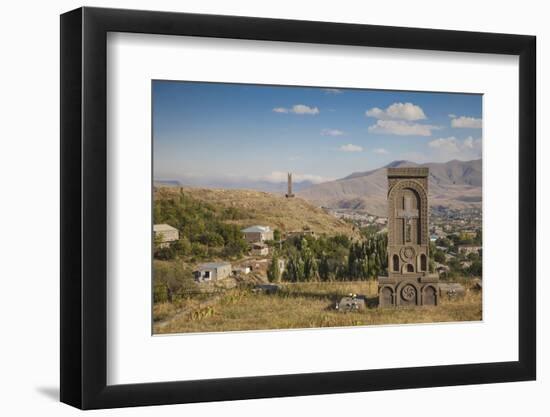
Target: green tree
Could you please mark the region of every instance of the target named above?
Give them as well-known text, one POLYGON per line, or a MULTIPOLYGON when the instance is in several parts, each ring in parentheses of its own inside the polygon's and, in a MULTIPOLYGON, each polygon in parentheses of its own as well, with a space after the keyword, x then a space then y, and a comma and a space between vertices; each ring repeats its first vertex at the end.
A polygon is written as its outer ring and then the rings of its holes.
POLYGON ((273 256, 270 264, 267 271, 267 275, 269 282, 279 282, 280 278, 279 260, 275 253, 273 256))
POLYGON ((468 274, 473 276, 477 276, 481 277, 482 275, 482 264, 481 260, 476 260, 475 262, 474 260, 468 269, 468 274))
POLYGON ((293 282, 299 282, 304 281, 304 263, 298 253, 293 253, 289 258, 287 267, 285 273, 286 279, 293 282))
POLYGON ((156 302, 168 301, 172 302, 179 298, 185 296, 191 292, 195 292, 197 288, 192 272, 189 266, 179 261, 154 261, 153 266, 153 278, 154 300, 156 302))
POLYGON ((317 279, 318 273, 317 262, 312 250, 309 246, 307 240, 303 237, 301 244, 301 255, 304 267, 303 266, 304 274, 303 279, 306 281, 312 281, 317 279))
POLYGON ((331 280, 330 267, 329 260, 326 254, 323 252, 321 256, 319 264, 318 269, 319 276, 322 281, 329 281, 331 280))
POLYGON ((481 245, 482 243, 482 229, 478 229, 476 232, 476 237, 474 239, 474 243, 478 245, 481 245))
POLYGON ((440 263, 444 263, 445 261, 445 256, 444 252, 439 250, 435 250, 433 253, 433 260, 436 262, 440 263))

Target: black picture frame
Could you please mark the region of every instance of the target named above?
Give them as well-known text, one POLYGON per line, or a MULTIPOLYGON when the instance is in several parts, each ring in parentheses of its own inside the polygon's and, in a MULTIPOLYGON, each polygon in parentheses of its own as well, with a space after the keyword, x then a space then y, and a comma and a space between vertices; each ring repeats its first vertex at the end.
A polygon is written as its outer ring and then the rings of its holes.
POLYGON ((532 36, 288 20, 163 12, 92 8, 84 7, 61 15, 61 338, 61 401, 82 409, 90 409, 291 396, 533 380, 536 376, 536 220, 536 38, 532 36), (514 55, 519 56, 519 327, 519 361, 507 362, 264 376, 107 386, 107 287, 106 283, 107 209, 107 172, 106 49, 108 32, 120 32, 328 44, 514 55))

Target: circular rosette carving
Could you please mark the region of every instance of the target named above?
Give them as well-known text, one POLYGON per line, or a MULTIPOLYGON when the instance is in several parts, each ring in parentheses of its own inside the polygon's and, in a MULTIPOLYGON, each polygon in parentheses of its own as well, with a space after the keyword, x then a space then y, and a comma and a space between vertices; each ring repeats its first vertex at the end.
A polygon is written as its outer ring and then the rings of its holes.
POLYGON ((416 298, 416 289, 413 285, 409 284, 405 286, 404 286, 401 292, 403 299, 407 301, 410 301, 416 298))
POLYGON ((415 252, 414 248, 410 246, 407 246, 400 249, 400 255, 403 261, 408 262, 410 262, 414 257, 416 253, 415 252))

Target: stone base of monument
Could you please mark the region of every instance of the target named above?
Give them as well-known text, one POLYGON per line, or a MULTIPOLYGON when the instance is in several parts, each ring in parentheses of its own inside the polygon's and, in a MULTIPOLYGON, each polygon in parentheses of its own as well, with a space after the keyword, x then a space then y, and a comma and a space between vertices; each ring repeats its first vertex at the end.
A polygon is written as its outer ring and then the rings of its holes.
POLYGON ((379 307, 401 307, 424 306, 434 306, 439 304, 439 277, 435 274, 428 274, 404 276, 400 274, 399 276, 378 277, 378 285, 379 307))

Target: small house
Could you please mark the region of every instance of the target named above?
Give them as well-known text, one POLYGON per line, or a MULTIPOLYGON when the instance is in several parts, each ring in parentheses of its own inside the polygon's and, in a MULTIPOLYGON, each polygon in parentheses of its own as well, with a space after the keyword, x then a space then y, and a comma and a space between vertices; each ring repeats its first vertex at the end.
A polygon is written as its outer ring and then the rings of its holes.
POLYGON ((253 243, 251 246, 251 255, 260 256, 267 256, 269 253, 269 247, 264 243, 253 243))
POLYGON ((179 230, 167 224, 155 224, 153 227, 154 237, 159 243, 159 247, 164 248, 170 246, 170 244, 179 240, 179 230))
POLYGON ((232 268, 231 263, 225 262, 211 262, 199 265, 194 272, 195 281, 200 282, 205 282, 221 280, 230 276, 232 272, 232 268))
POLYGON ((308 236, 315 237, 315 232, 312 230, 300 230, 296 231, 288 231, 286 234, 286 238, 290 238, 289 239, 297 237, 304 237, 308 236))
POLYGON ((469 239, 473 239, 477 236, 477 232, 473 230, 464 230, 466 231, 462 231, 461 234, 462 236, 469 239))
POLYGON ((274 238, 273 230, 268 226, 264 226, 256 225, 241 230, 244 236, 245 240, 249 243, 263 242, 269 240, 273 240, 274 238))
POLYGON ((233 275, 248 275, 251 271, 251 267, 247 266, 239 266, 234 268, 233 267, 232 273, 233 271, 233 275))

